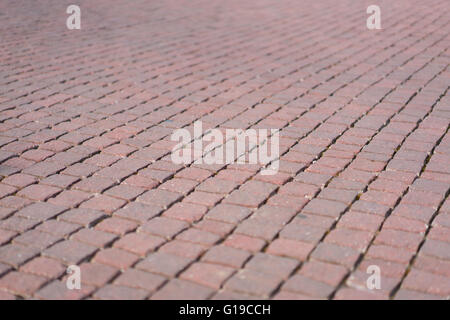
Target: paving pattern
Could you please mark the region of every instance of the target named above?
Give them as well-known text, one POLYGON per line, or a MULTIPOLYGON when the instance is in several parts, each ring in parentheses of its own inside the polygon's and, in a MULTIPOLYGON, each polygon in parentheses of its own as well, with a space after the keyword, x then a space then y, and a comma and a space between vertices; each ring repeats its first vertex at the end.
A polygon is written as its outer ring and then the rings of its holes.
POLYGON ((0 299, 341 299, 448 299, 450 295, 450 133, 449 61, 450 7, 449 0, 373 1, 336 0, 218 1, 204 0, 132 1, 75 1, 81 7, 81 30, 66 29, 66 7, 74 1, 15 1, 0 1, 0 299), (204 128, 280 128, 280 169, 276 175, 261 175, 261 165, 239 164, 173 164, 170 155, 175 142, 169 138, 176 128, 192 128, 195 121, 202 120, 204 128), (372 3, 381 6, 382 31, 366 29, 366 7, 372 3), (74 264, 81 267, 82 290, 66 289, 66 267, 74 264), (381 269, 381 288, 369 290, 366 285, 371 264, 381 269))

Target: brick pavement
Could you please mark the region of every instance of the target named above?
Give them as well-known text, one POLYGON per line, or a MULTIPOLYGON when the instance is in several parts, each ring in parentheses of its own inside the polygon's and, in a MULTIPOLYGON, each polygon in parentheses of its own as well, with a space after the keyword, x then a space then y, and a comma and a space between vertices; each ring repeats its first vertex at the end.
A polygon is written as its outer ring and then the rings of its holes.
POLYGON ((449 4, 447 0, 351 1, 265 1, 114 1, 76 1, 82 11, 82 30, 68 30, 65 26, 67 1, 0 1, 0 162, 0 299, 32 298, 155 299, 448 299, 450 295, 450 141, 449 4), (171 132, 182 127, 191 129, 197 119, 207 128, 280 128, 280 169, 277 175, 263 176, 259 165, 177 165, 171 162, 171 132), (82 290, 67 290, 65 267, 73 264, 81 266, 82 290), (367 5, 380 4, 383 31, 366 29, 367 5), (381 269, 381 290, 366 288, 367 268, 373 264, 381 269))

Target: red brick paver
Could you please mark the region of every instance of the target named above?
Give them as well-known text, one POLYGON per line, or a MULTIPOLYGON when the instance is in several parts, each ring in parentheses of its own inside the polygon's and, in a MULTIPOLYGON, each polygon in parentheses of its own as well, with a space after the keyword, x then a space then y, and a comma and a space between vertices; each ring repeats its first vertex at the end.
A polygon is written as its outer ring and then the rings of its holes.
POLYGON ((450 99, 449 2, 445 0, 311 1, 282 0, 278 1, 134 1, 78 0, 82 13, 81 31, 66 29, 66 4, 56 0, 28 1, 1 2, 0 87, 0 299, 231 299, 448 299, 450 295, 450 99), (175 143, 169 139, 174 129, 185 128, 192 132, 195 120, 202 120, 203 128, 280 129, 280 168, 274 176, 261 175, 261 166, 244 164, 174 164, 169 155, 175 143), (74 263, 81 267, 82 290, 67 290, 65 269, 74 263), (382 30, 366 29, 366 8, 373 3, 381 7, 382 30), (369 289, 366 283, 371 265, 381 268, 381 289, 369 289))

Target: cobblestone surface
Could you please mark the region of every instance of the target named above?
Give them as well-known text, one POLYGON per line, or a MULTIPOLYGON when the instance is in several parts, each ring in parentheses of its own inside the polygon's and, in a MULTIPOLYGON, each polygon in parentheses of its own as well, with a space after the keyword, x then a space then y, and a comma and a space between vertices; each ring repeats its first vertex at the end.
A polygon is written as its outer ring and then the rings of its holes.
POLYGON ((376 1, 381 8, 382 30, 366 29, 367 6, 373 2, 347 0, 213 1, 207 0, 131 1, 76 1, 82 10, 81 30, 68 30, 65 25, 67 1, 33 1, 0 1, 0 299, 32 298, 101 299, 249 299, 447 299, 450 295, 450 137, 449 4, 447 0, 376 1), (172 131, 183 127, 190 128, 197 119, 207 128, 280 128, 280 171, 275 176, 262 176, 258 165, 178 165, 171 163, 172 131), (82 290, 67 290, 65 267, 73 264, 81 266, 82 290), (381 269, 381 290, 366 288, 367 268, 373 264, 381 269))

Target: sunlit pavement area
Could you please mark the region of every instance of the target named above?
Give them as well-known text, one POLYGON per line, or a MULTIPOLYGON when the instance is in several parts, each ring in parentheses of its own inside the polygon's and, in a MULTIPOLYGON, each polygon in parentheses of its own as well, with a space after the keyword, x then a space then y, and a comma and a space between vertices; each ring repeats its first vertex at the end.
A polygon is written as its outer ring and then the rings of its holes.
POLYGON ((447 299, 450 295, 450 140, 449 1, 260 0, 76 1, 81 10, 81 30, 69 30, 66 26, 68 1, 0 1, 0 299, 447 299), (199 119, 205 128, 280 129, 280 167, 276 175, 261 175, 261 164, 176 164, 171 160, 173 130, 192 127, 199 119), (381 30, 368 30, 366 8, 373 3, 381 7, 381 30), (69 290, 66 270, 69 265, 80 266, 81 289, 69 290), (380 282, 374 289, 369 278, 379 271, 380 282))

